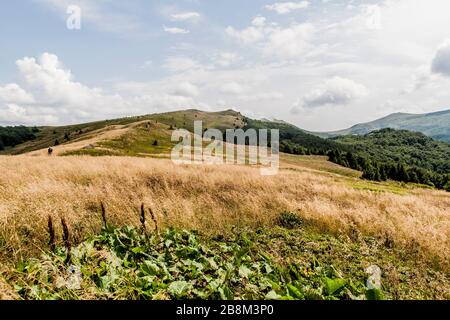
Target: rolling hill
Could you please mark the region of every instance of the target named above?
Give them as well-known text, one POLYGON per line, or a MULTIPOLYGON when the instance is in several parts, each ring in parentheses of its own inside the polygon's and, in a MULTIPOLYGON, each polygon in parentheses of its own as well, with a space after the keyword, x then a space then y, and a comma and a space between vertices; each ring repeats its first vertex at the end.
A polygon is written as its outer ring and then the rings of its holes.
POLYGON ((446 110, 444 111, 422 114, 395 113, 371 122, 355 125, 350 128, 338 131, 317 133, 319 132, 309 132, 323 138, 325 138, 346 135, 363 135, 373 131, 388 128, 420 132, 434 139, 450 142, 450 110, 446 110))
POLYGON ((288 153, 309 154, 325 154, 328 150, 346 148, 333 141, 324 139, 307 133, 295 126, 284 122, 263 120, 255 120, 245 117, 240 113, 233 110, 227 110, 219 112, 206 112, 192 109, 181 111, 124 118, 68 126, 54 127, 21 128, 20 132, 25 131, 35 133, 24 138, 25 142, 7 146, 0 153, 13 155, 33 152, 44 153, 48 147, 55 147, 56 154, 87 155, 121 155, 140 156, 162 154, 168 154, 174 145, 171 139, 172 130, 176 128, 183 128, 192 132, 194 128, 194 120, 203 120, 203 128, 215 128, 221 130, 241 128, 246 129, 280 129, 281 150, 288 153))

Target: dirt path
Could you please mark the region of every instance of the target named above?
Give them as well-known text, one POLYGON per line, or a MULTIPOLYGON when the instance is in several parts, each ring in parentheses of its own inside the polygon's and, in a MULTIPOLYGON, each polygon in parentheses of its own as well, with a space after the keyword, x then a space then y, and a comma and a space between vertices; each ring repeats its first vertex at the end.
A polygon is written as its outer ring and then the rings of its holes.
MULTIPOLYGON (((91 132, 87 135, 79 139, 72 142, 53 147, 53 155, 59 156, 67 152, 79 150, 88 147, 94 146, 98 143, 102 141, 115 139, 121 137, 132 129, 148 121, 142 121, 126 125, 116 125, 110 126, 97 130, 91 132)), ((25 154, 31 156, 44 156, 48 154, 48 149, 42 149, 34 151, 25 154)))

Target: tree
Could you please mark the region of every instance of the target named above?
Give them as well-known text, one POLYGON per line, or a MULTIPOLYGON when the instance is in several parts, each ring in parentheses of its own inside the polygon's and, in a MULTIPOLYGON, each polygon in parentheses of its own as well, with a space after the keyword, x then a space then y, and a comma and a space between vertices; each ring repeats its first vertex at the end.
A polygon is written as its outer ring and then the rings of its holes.
POLYGON ((158 146, 158 140, 156 140, 153 142, 153 146, 158 146))
POLYGON ((60 144, 57 138, 54 143, 54 146, 58 146, 60 144))
POLYGON ((386 167, 385 165, 381 165, 380 168, 380 180, 383 181, 387 181, 388 179, 386 167))
POLYGON ((402 164, 398 164, 397 173, 398 174, 397 179, 398 181, 407 182, 410 180, 409 177, 408 173, 404 165, 402 164))
POLYGON ((367 163, 366 167, 364 168, 362 178, 368 180, 374 180, 375 176, 375 171, 373 165, 371 163, 367 163))

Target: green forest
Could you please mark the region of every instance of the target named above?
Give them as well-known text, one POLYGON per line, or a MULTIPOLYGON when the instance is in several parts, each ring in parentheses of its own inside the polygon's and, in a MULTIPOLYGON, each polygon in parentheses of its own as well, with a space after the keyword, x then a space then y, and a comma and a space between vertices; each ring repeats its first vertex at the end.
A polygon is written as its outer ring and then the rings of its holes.
POLYGON ((361 136, 351 135, 333 138, 335 142, 349 146, 353 149, 347 152, 336 150, 328 151, 329 161, 351 168, 362 171, 364 179, 379 181, 391 180, 424 184, 438 188, 450 191, 450 145, 444 142, 439 142, 421 133, 407 131, 403 130, 383 129, 361 136))
POLYGON ((13 127, 0 127, 0 151, 8 147, 13 147, 27 141, 32 140, 36 138, 36 133, 38 133, 39 129, 35 127, 32 128, 23 126, 17 126, 13 127))

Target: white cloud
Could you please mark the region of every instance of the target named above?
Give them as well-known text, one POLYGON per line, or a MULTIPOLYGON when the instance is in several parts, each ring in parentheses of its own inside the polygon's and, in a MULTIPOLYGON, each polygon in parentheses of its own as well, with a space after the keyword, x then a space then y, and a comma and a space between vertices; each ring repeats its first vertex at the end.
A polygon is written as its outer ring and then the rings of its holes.
POLYGON ((196 21, 201 17, 200 13, 196 12, 179 12, 181 13, 176 13, 171 15, 171 20, 176 21, 196 21))
POLYGON ((174 90, 172 92, 173 95, 177 96, 190 97, 194 97, 199 95, 200 93, 199 88, 193 84, 189 82, 183 82, 179 84, 178 84, 174 90))
POLYGON ((303 97, 303 106, 309 108, 318 107, 328 105, 345 105, 357 99, 365 96, 368 94, 368 90, 364 86, 349 79, 339 77, 335 77, 327 81, 326 81, 324 85, 318 87, 303 97))
POLYGON ((26 57, 16 61, 22 85, 10 84, 0 87, 0 123, 12 124, 49 125, 85 122, 93 120, 179 109, 179 108, 207 106, 197 102, 192 98, 199 95, 199 89, 190 82, 181 82, 174 88, 170 86, 135 86, 135 93, 130 95, 109 94, 98 88, 91 88, 79 82, 74 81, 71 71, 65 68, 56 55, 44 53, 38 59, 26 57))
POLYGON ((1 87, 0 85, 0 101, 2 101, 8 103, 12 102, 19 103, 33 103, 34 101, 32 94, 28 93, 18 85, 14 83, 10 84, 5 85, 7 86, 1 87))
POLYGON ((259 16, 255 17, 252 21, 252 25, 256 27, 261 27, 265 26, 266 22, 266 18, 262 16, 259 16))
POLYGON ((310 46, 309 42, 313 36, 314 28, 312 24, 297 24, 286 28, 275 28, 269 31, 268 40, 265 45, 264 52, 269 55, 273 55, 282 58, 294 58, 298 57, 306 51, 310 46))
POLYGON ((263 39, 265 35, 264 36, 264 31, 261 27, 251 26, 246 28, 242 30, 237 30, 231 26, 228 26, 225 31, 227 35, 234 38, 238 40, 244 44, 250 44, 255 43, 263 39))
POLYGON ((275 100, 279 100, 283 98, 284 96, 282 93, 278 92, 267 92, 263 93, 257 93, 250 95, 245 95, 239 96, 239 99, 246 102, 259 101, 275 100))
POLYGON ((299 58, 307 49, 311 49, 310 41, 315 33, 315 29, 313 25, 309 23, 297 24, 293 24, 287 27, 281 27, 274 24, 266 25, 265 18, 258 16, 252 20, 252 25, 242 30, 237 30, 230 26, 226 28, 226 34, 231 37, 236 39, 245 45, 256 45, 256 49, 261 49, 265 55, 278 57, 284 59, 299 58))
POLYGON ((432 66, 431 68, 433 73, 439 74, 445 76, 450 77, 450 40, 446 40, 443 44, 441 44, 434 57, 432 62, 432 66))
POLYGON ((163 28, 165 32, 172 34, 187 34, 191 31, 182 28, 174 27, 168 27, 164 26, 163 28))
POLYGON ((285 14, 289 13, 294 10, 304 9, 308 7, 310 3, 307 1, 301 1, 299 2, 278 2, 271 5, 267 5, 264 7, 268 10, 277 12, 279 14, 285 14))
POLYGON ((197 68, 199 65, 197 61, 187 57, 179 56, 172 56, 174 57, 169 57, 165 59, 165 61, 163 65, 163 67, 172 72, 181 72, 189 70, 195 68, 197 68))
POLYGON ((246 91, 246 87, 243 85, 237 82, 230 82, 225 84, 221 87, 220 91, 225 94, 236 95, 244 93, 246 91))
POLYGON ((239 54, 232 52, 222 52, 218 54, 213 58, 215 64, 216 64, 221 67, 228 67, 232 65, 242 59, 242 58, 239 54))

